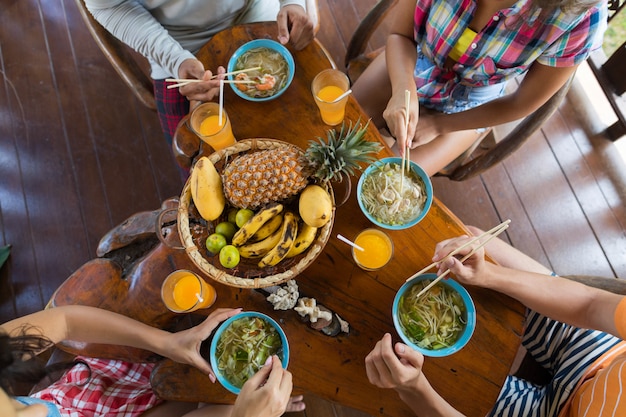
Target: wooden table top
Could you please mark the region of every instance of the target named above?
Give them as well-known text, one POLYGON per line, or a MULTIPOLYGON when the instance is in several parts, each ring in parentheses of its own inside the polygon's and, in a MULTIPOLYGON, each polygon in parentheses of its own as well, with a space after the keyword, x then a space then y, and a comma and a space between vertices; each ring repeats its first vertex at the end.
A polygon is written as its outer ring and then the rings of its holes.
MULTIPOLYGON (((296 280, 302 296, 313 297, 350 323, 350 333, 329 337, 303 323, 295 311, 274 311, 261 292, 228 288, 217 282, 218 298, 217 307, 240 306, 268 314, 281 323, 290 341, 291 356, 289 368, 293 375, 295 391, 310 392, 327 399, 376 415, 409 415, 410 411, 393 392, 376 388, 367 381, 363 359, 385 332, 391 333, 395 340, 399 340, 392 323, 391 308, 395 292, 410 275, 430 263, 435 246, 439 241, 467 232, 462 223, 436 198, 428 215, 416 226, 404 231, 388 231, 395 245, 394 258, 385 268, 377 272, 365 272, 354 264, 349 246, 334 237, 339 233, 349 238, 356 236, 357 232, 372 225, 360 211, 353 190, 348 201, 337 209, 332 235, 323 252, 296 280)), ((444 358, 426 358, 424 371, 434 388, 456 407, 468 415, 484 415, 493 403, 507 374, 519 344, 523 318, 523 307, 511 299, 488 290, 468 288, 477 307, 477 328, 469 344, 460 352, 444 358)), ((305 147, 309 140, 325 136, 329 127, 323 124, 310 90, 310 82, 320 70, 334 66, 321 44, 314 42, 302 51, 291 50, 297 65, 293 83, 283 95, 274 100, 261 103, 248 102, 235 95, 229 87, 225 88, 224 105, 231 119, 235 137, 239 139, 258 137, 280 139, 305 147)), ((226 395, 226 391, 195 370, 166 361, 155 372, 153 383, 158 394, 169 399, 201 399, 205 401, 226 395)), ((234 28, 216 35, 197 55, 207 68, 214 70, 219 65, 226 67, 228 59, 238 46, 249 40, 263 37, 276 39, 275 24, 254 24, 234 28)), ((179 128, 178 147, 197 152, 197 141, 185 126, 179 128)), ((366 119, 360 107, 351 96, 346 111, 346 120, 366 119)), ((367 134, 370 140, 381 140, 377 130, 371 125, 367 134)), ((392 153, 386 147, 379 156, 388 156, 392 153)))
MULTIPOLYGON (((386 267, 376 272, 367 272, 354 265, 350 247, 335 237, 338 233, 352 239, 360 230, 373 226, 360 211, 353 190, 346 203, 338 207, 331 237, 316 261, 296 278, 301 296, 314 298, 349 323, 351 332, 332 337, 311 328, 294 310, 275 312, 261 291, 231 287, 207 278, 215 287, 218 295, 214 307, 188 317, 168 312, 160 298, 161 282, 174 269, 190 269, 201 273, 184 252, 159 243, 155 247, 155 220, 163 208, 175 209, 177 202, 168 199, 158 211, 136 213, 107 234, 100 243, 97 258, 85 264, 69 277, 53 296, 49 305, 83 304, 109 309, 161 328, 171 328, 177 323, 185 327, 218 307, 237 307, 266 313, 281 323, 290 343, 290 363, 295 393, 309 393, 374 415, 389 416, 412 415, 410 411, 393 391, 380 389, 370 384, 365 373, 364 359, 384 333, 391 333, 395 340, 399 340, 392 323, 391 308, 395 293, 408 277, 430 263, 436 243, 467 232, 461 221, 435 198, 428 215, 416 226, 404 231, 387 231, 395 245, 394 257, 386 267)), ((470 416, 485 415, 491 407, 507 374, 519 345, 524 313, 523 306, 510 298, 488 290, 468 287, 477 309, 477 327, 468 345, 458 353, 442 358, 426 358, 424 371, 434 388, 455 407, 470 416)), ((288 91, 275 100, 261 103, 245 102, 226 87, 224 103, 232 122, 234 134, 239 139, 259 137, 285 140, 303 147, 318 136, 324 137, 329 127, 323 124, 310 91, 310 82, 318 72, 333 65, 322 46, 315 41, 302 51, 291 51, 296 61, 296 76, 288 91)), ((214 402, 233 402, 234 396, 194 368, 162 359, 153 372, 151 382, 158 396, 171 400, 214 402)), ((275 23, 239 26, 216 35, 197 55, 208 69, 226 65, 228 58, 238 46, 251 39, 276 36, 275 23)), ((60 347, 73 353, 131 360, 150 359, 149 352, 109 345, 69 344, 60 347)), ((181 123, 176 143, 183 159, 198 154, 199 140, 181 123)), ((355 121, 364 116, 358 104, 350 96, 345 118, 355 121)), ((382 140, 372 125, 366 134, 369 140, 382 140)), ((175 224, 156 228, 161 235, 167 229, 174 238, 175 224)), ((383 148, 379 156, 391 156, 389 148, 383 148)))

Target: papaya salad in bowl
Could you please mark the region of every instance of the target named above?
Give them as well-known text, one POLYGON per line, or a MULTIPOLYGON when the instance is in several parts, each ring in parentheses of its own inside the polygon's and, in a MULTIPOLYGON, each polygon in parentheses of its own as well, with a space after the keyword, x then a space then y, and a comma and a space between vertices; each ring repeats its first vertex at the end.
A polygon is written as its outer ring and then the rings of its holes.
POLYGON ((405 283, 398 291, 394 299, 392 310, 392 316, 395 329, 404 343, 426 356, 435 357, 441 357, 450 355, 459 351, 469 342, 476 326, 476 311, 475 306, 470 295, 464 287, 452 279, 446 279, 438 282, 423 294, 418 297, 421 290, 427 286, 436 278, 436 274, 423 274, 405 283))
POLYGON ((282 367, 286 369, 289 361, 289 348, 287 339, 284 332, 277 322, 270 317, 260 312, 241 312, 223 322, 216 330, 212 338, 210 346, 210 364, 220 384, 234 394, 239 394, 243 384, 259 370, 265 363, 268 357, 276 355, 281 359, 282 367))

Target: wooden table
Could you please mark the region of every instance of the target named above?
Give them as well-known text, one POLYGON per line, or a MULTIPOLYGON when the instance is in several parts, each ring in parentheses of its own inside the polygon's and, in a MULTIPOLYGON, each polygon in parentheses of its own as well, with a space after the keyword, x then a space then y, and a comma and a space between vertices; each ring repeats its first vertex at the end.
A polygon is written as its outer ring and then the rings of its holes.
MULTIPOLYGON (((379 389, 368 383, 363 360, 384 333, 389 332, 399 341, 391 320, 391 307, 395 292, 408 276, 430 263, 435 245, 441 240, 466 233, 463 224, 435 198, 430 212, 419 224, 405 231, 388 231, 395 244, 394 258, 385 268, 377 272, 366 272, 354 265, 349 246, 333 237, 338 233, 352 239, 360 229, 373 226, 361 212, 353 191, 348 201, 337 209, 332 237, 317 260, 296 279, 302 296, 312 297, 338 314, 350 324, 350 333, 333 337, 327 336, 304 323, 295 311, 275 311, 260 291, 230 287, 214 282, 218 295, 215 307, 241 307, 266 313, 281 323, 289 339, 291 352, 289 369, 293 374, 294 392, 307 392, 374 415, 391 416, 411 415, 410 411, 393 391, 379 389)), ((503 295, 485 289, 469 288, 477 308, 477 328, 468 345, 460 352, 444 358, 426 358, 424 371, 434 388, 454 406, 469 416, 484 416, 495 400, 519 345, 524 309, 520 304, 503 295)), ((328 129, 322 122, 310 91, 310 82, 319 71, 333 65, 321 45, 316 42, 301 51, 292 51, 297 67, 293 84, 280 98, 264 103, 253 103, 242 100, 226 87, 224 103, 232 122, 234 134, 239 139, 258 137, 281 139, 305 147, 308 141, 325 135, 328 129)), ((155 325, 164 326, 172 321, 155 290, 172 269, 185 267, 198 270, 175 250, 158 268, 133 268, 133 278, 123 286, 130 293, 140 291, 125 301, 117 288, 115 301, 107 300, 107 290, 92 291, 89 297, 76 295, 77 282, 93 282, 93 277, 75 277, 55 295, 56 305, 71 303, 81 296, 81 302, 117 310, 150 323, 150 316, 160 317, 155 325), (137 299, 149 307, 149 315, 137 306, 137 299), (142 269, 153 273, 142 274, 142 269)), ((196 369, 165 360, 153 372, 152 383, 157 394, 166 399, 211 402, 232 401, 234 397, 218 384, 213 384, 196 369)), ((275 24, 253 24, 232 29, 216 35, 197 55, 213 71, 218 65, 226 66, 228 58, 238 46, 251 39, 262 37, 276 38, 275 24)), ((180 161, 198 154, 199 142, 182 123, 176 140, 180 161)), ((358 104, 350 97, 345 118, 354 121, 364 117, 358 104)), ((376 128, 370 127, 367 134, 370 140, 381 140, 376 128)), ((386 147, 379 156, 391 155, 386 147)))

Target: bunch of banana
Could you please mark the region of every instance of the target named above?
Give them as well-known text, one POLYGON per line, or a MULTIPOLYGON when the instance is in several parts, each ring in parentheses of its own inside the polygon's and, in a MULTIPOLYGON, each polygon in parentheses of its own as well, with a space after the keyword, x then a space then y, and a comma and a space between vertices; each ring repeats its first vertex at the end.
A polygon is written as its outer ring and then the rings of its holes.
POLYGON ((293 257, 305 251, 313 242, 317 232, 317 228, 308 226, 298 218, 296 214, 290 211, 282 212, 282 205, 279 209, 275 204, 261 210, 252 217, 233 237, 233 241, 242 257, 254 259, 260 258, 259 267, 274 266, 287 257, 293 257))

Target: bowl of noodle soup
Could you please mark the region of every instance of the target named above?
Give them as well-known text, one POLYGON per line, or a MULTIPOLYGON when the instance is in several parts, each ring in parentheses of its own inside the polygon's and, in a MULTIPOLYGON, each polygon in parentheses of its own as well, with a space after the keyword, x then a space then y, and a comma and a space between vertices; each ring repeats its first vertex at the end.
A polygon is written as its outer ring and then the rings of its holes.
POLYGON ((248 42, 238 48, 231 57, 227 66, 228 73, 245 69, 255 68, 254 70, 228 75, 228 80, 238 81, 242 83, 229 83, 233 90, 238 96, 250 101, 260 102, 271 100, 281 95, 289 86, 293 79, 295 71, 295 63, 293 57, 286 47, 275 41, 268 39, 257 39, 248 42))
POLYGON ((423 274, 405 283, 398 291, 394 299, 392 310, 393 323, 397 332, 404 343, 426 356, 435 357, 442 357, 450 355, 459 351, 469 342, 476 326, 476 311, 472 298, 464 287, 452 279, 441 280, 418 298, 419 292, 436 278, 436 274, 423 274))
POLYGON ((357 201, 364 215, 373 223, 382 228, 393 230, 400 230, 409 228, 420 222, 427 214, 432 204, 433 192, 431 180, 423 169, 411 160, 409 170, 405 172, 404 179, 402 173, 402 157, 387 157, 373 163, 362 173, 357 186, 357 201))

